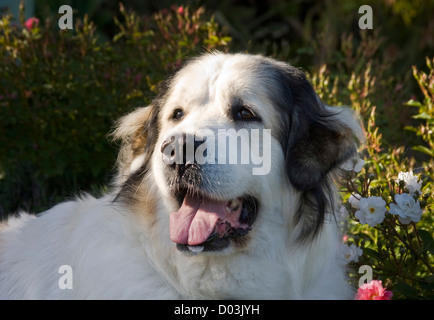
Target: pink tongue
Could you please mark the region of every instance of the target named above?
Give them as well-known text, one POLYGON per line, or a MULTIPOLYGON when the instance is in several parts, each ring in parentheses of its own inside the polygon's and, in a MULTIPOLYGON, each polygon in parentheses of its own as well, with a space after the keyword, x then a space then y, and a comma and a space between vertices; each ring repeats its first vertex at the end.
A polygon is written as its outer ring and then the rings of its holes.
POLYGON ((225 218, 225 209, 227 202, 223 201, 222 202, 199 198, 195 198, 187 195, 184 200, 179 210, 170 214, 170 237, 172 241, 182 244, 197 245, 205 242, 214 230, 218 220, 225 218))

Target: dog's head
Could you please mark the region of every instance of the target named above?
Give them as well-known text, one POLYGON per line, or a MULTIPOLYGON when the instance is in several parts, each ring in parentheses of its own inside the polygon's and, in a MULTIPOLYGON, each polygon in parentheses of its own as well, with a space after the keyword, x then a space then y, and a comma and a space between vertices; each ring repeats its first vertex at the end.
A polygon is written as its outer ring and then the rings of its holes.
POLYGON ((356 151, 355 136, 360 136, 361 130, 351 111, 343 108, 325 106, 315 93, 302 71, 287 64, 257 55, 212 53, 193 59, 165 82, 160 94, 149 107, 138 109, 120 120, 114 135, 123 141, 119 159, 119 171, 117 182, 120 187, 118 198, 130 204, 144 202, 151 191, 157 191, 167 209, 166 216, 168 234, 179 250, 187 252, 228 252, 252 245, 254 237, 266 237, 267 230, 279 230, 270 226, 282 226, 297 233, 298 238, 312 238, 319 232, 327 211, 333 210, 330 188, 330 176, 340 164, 354 155, 356 151))

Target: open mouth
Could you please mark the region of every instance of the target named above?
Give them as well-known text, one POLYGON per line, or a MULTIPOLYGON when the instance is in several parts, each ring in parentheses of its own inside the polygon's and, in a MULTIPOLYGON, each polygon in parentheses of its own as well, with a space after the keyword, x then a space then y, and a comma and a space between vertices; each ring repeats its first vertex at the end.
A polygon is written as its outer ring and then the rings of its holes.
POLYGON ((236 239, 244 237, 251 229, 256 218, 258 205, 257 200, 253 197, 248 195, 227 200, 213 200, 200 193, 190 193, 185 190, 181 190, 175 194, 180 204, 178 211, 170 213, 170 234, 171 240, 177 243, 178 250, 196 254, 206 251, 219 251, 229 246, 231 239, 236 239))

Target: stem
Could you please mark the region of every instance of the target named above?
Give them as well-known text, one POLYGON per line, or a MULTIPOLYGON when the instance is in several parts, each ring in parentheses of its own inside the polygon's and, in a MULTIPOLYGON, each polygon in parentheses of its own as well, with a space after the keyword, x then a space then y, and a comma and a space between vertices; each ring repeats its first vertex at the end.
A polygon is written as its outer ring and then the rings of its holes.
POLYGON ((422 241, 418 233, 416 225, 413 221, 412 224, 414 231, 416 235, 416 237, 418 241, 420 247, 422 247, 423 246, 422 241))
MULTIPOLYGON (((404 245, 404 246, 416 256, 416 258, 423 262, 431 273, 434 275, 434 269, 426 259, 418 254, 416 250, 410 245, 411 243, 409 240, 408 244, 399 234, 396 230, 395 228, 389 221, 385 220, 385 222, 392 228, 390 228, 393 233, 404 245)), ((409 234, 408 233, 407 228, 405 228, 405 232, 406 232, 408 238, 409 238, 409 234)))

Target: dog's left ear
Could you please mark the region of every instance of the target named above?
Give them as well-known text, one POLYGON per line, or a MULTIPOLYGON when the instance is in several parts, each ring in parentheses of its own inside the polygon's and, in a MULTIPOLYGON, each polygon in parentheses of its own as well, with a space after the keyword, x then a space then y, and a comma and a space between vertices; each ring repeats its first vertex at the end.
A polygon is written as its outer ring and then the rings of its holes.
POLYGON ((158 109, 153 105, 139 108, 119 119, 116 123, 115 128, 111 134, 112 139, 121 141, 121 145, 117 161, 118 170, 117 179, 117 184, 120 185, 135 171, 140 168, 143 164, 147 164, 152 154, 153 147, 156 141, 158 132, 158 109))
POLYGON ((299 191, 308 191, 319 187, 330 172, 347 160, 355 156, 357 152, 357 142, 363 140, 363 132, 360 122, 349 108, 325 106, 320 100, 309 83, 305 79, 295 91, 293 88, 293 101, 295 105, 293 111, 295 115, 291 120, 291 133, 286 152, 286 169, 290 181, 299 191))

